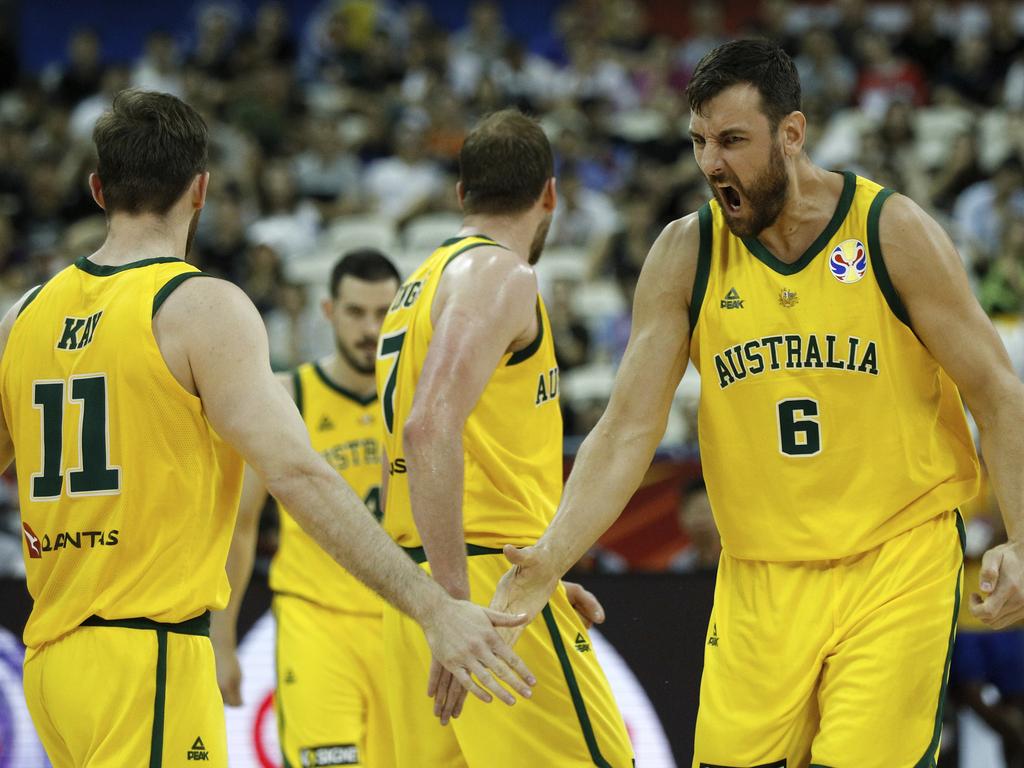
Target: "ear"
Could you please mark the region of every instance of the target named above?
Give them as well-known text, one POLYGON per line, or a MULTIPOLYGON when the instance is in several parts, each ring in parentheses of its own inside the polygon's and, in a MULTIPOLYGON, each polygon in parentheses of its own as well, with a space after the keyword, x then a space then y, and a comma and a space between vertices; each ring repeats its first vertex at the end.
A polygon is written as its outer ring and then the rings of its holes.
POLYGON ((192 203, 193 209, 198 210, 204 208, 207 193, 210 174, 206 171, 197 176, 193 183, 192 190, 192 203))
POLYGON ((321 302, 321 310, 324 317, 328 322, 332 321, 333 309, 334 301, 329 297, 323 299, 321 302))
POLYGON ((549 214, 554 212, 557 204, 557 199, 556 178, 551 176, 545 184, 541 196, 541 203, 544 210, 549 214))
POLYGON ((781 120, 779 126, 779 138, 785 154, 790 157, 796 157, 802 152, 806 136, 806 116, 801 112, 795 110, 781 120))
POLYGON ((463 206, 464 198, 464 189, 461 180, 456 182, 456 192, 459 203, 461 208, 463 206))
POLYGON ((89 174, 89 185, 92 196, 94 200, 101 209, 105 210, 105 203, 102 186, 102 182, 97 174, 94 172, 89 174))

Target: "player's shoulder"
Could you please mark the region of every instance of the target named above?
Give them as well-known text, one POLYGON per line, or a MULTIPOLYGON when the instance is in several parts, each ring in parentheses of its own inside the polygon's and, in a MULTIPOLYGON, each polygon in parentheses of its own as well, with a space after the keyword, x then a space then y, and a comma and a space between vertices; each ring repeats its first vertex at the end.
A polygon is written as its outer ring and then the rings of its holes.
POLYGON ((938 221, 934 218, 920 205, 910 198, 900 193, 892 193, 884 200, 878 219, 878 242, 889 268, 899 267, 900 263, 918 263, 923 259, 928 260, 937 256, 958 257, 951 239, 938 221))
POLYGON ((659 282, 686 290, 687 294, 692 287, 697 270, 699 258, 702 247, 707 248, 711 243, 701 243, 701 231, 700 216, 697 211, 667 223, 652 246, 642 271, 647 274, 648 279, 653 278, 659 282))
POLYGON ((199 272, 186 273, 195 279, 187 279, 174 285, 173 289, 163 300, 155 317, 165 316, 186 315, 193 317, 202 317, 208 315, 223 315, 252 308, 252 302, 241 288, 227 280, 199 272))
POLYGON ((0 322, 0 355, 5 347, 15 322, 24 309, 38 294, 44 285, 37 285, 25 292, 7 311, 0 322))
POLYGON ((534 268, 515 252, 501 245, 496 244, 481 246, 467 251, 451 262, 445 271, 445 279, 454 284, 471 284, 475 290, 488 286, 514 292, 536 293, 538 286, 538 280, 534 268))

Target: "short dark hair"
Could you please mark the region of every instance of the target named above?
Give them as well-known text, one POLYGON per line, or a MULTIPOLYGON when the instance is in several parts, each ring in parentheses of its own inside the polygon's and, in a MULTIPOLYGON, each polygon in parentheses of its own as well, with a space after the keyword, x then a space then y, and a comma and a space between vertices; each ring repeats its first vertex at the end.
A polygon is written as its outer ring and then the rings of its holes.
POLYGON ((102 182, 105 207, 108 213, 120 211, 132 214, 149 213, 164 215, 181 197, 196 176, 206 170, 208 157, 208 130, 203 119, 196 110, 171 94, 132 90, 120 91, 114 98, 111 108, 97 120, 93 133, 97 154, 97 174, 102 182))
POLYGON ((762 109, 774 131, 785 116, 801 109, 801 90, 798 72, 790 56, 773 41, 761 39, 749 39, 728 42, 718 46, 705 55, 698 64, 686 91, 690 109, 700 115, 709 101, 731 86, 744 83, 753 85, 761 95, 762 109))
POLYGON ((463 194, 463 211, 468 214, 512 214, 524 211, 534 204, 547 182, 553 175, 554 161, 549 141, 537 121, 514 109, 506 109, 491 114, 481 120, 466 138, 460 151, 459 165, 463 194))
POLYGON ((337 298, 341 281, 347 275, 369 282, 376 282, 393 279, 396 283, 401 284, 401 279, 399 271, 390 259, 382 252, 373 248, 358 248, 346 252, 335 264, 331 273, 329 289, 332 297, 337 298))

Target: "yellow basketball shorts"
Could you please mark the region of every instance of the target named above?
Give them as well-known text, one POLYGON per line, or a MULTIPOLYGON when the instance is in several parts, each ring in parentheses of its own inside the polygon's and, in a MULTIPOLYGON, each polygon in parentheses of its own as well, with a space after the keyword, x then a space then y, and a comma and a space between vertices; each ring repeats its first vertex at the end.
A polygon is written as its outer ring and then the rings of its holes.
POLYGON ((371 768, 392 768, 395 764, 390 721, 386 704, 383 671, 387 663, 383 648, 381 617, 367 614, 348 614, 322 607, 299 597, 276 594, 273 605, 277 628, 277 692, 275 698, 280 740, 285 766, 367 766, 371 768))
POLYGON ((945 692, 962 586, 964 529, 958 513, 949 511, 867 552, 839 560, 795 563, 746 561, 723 555, 719 567, 714 606, 708 630, 695 740, 694 768, 740 767, 925 768, 936 765, 945 692))
POLYGON ((27 703, 38 734, 54 768, 165 768, 203 765, 225 768, 228 764, 226 732, 222 698, 217 685, 214 658, 209 638, 209 613, 180 624, 162 624, 145 619, 106 621, 94 617, 56 642, 27 652, 24 667, 24 684, 27 703))
MULTIPOLYGON (((587 630, 569 602, 561 586, 545 609, 525 630, 514 649, 538 679, 531 699, 519 698, 511 708, 496 700, 486 705, 470 695, 460 717, 443 727, 433 714, 433 702, 426 694, 431 656, 420 626, 393 608, 385 607, 384 624, 388 701, 394 723, 397 758, 399 768, 458 768, 523 768, 597 766, 608 768, 627 768, 633 765, 633 751, 623 720, 588 638, 587 630)), ((499 550, 469 546, 468 570, 472 601, 487 605, 499 580, 511 565, 499 550)), ((423 561, 422 550, 409 550, 415 560, 423 561)))

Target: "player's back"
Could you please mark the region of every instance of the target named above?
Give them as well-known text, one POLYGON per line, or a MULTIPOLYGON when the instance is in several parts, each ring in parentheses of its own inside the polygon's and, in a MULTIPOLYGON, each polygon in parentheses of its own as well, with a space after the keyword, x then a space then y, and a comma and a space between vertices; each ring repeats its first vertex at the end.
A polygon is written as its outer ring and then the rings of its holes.
MULTIPOLYGON (((524 546, 537 540, 553 516, 562 490, 562 425, 558 396, 558 370, 547 313, 538 293, 536 308, 538 323, 537 337, 525 349, 505 353, 464 427, 463 529, 467 543, 493 548, 508 543, 524 546)), ((377 381, 385 423, 384 441, 389 461, 389 477, 383 525, 390 535, 404 548, 422 545, 412 514, 403 433, 434 330, 431 318, 432 305, 447 265, 471 249, 501 246, 485 236, 470 236, 447 240, 412 274, 399 291, 383 324, 378 350, 377 381)))
POLYGON ((18 462, 18 487, 26 546, 27 582, 35 604, 25 631, 26 646, 35 647, 56 640, 93 615, 106 619, 144 618, 175 624, 226 604, 229 589, 224 567, 240 491, 242 462, 238 454, 218 437, 205 417, 200 399, 185 390, 168 370, 153 333, 153 316, 172 290, 198 270, 177 259, 150 259, 116 267, 100 266, 83 258, 58 274, 26 301, 13 325, 0 366, 0 398, 18 462))

